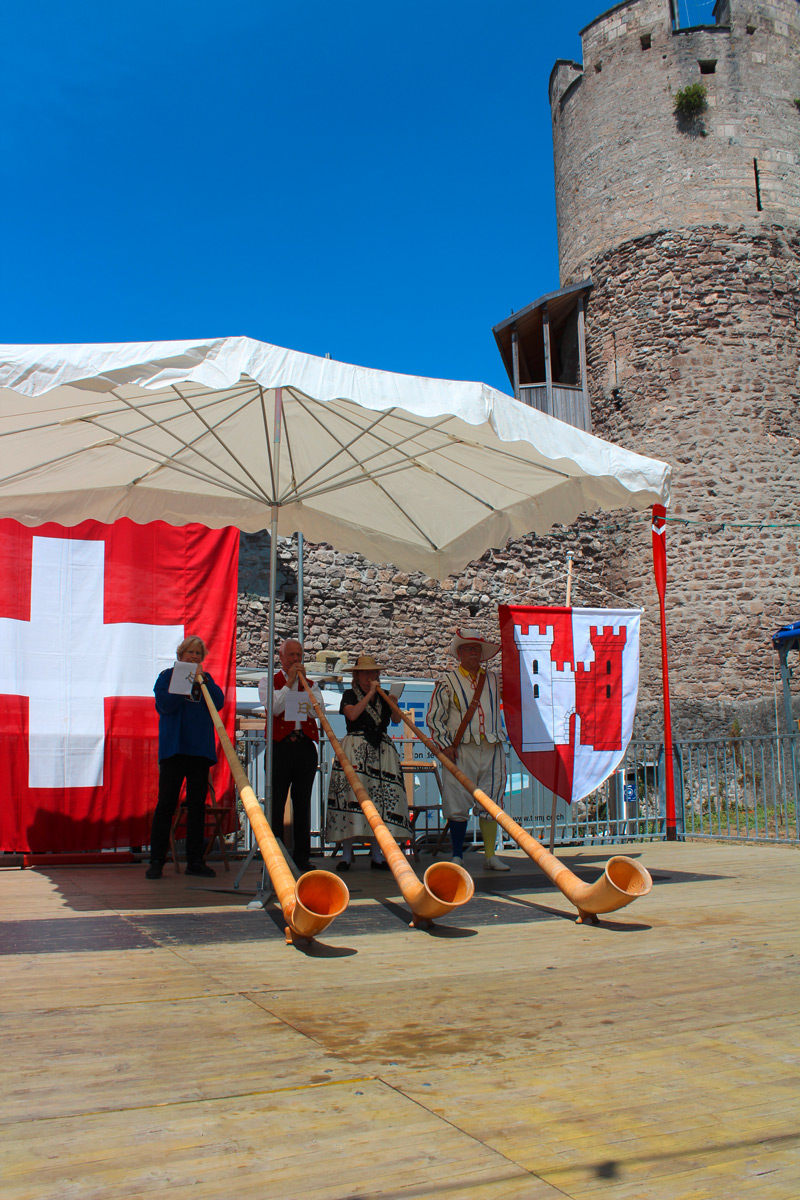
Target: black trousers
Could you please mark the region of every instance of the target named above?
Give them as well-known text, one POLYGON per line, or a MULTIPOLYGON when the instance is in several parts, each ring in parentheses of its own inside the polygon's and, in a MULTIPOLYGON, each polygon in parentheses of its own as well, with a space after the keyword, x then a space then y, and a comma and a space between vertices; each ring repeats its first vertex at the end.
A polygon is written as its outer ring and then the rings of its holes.
POLYGON ((151 864, 163 865, 167 857, 172 819, 178 803, 182 784, 186 782, 187 826, 186 831, 186 862, 191 865, 202 864, 205 844, 205 804, 208 788, 208 778, 211 761, 204 757, 179 754, 160 761, 158 799, 152 823, 150 859, 151 864))
POLYGON ((300 866, 308 862, 310 855, 310 815, 311 799, 318 761, 316 744, 308 737, 302 736, 294 740, 284 739, 273 744, 273 764, 272 779, 273 789, 271 826, 274 834, 285 846, 284 823, 287 797, 291 787, 293 814, 293 844, 292 853, 296 864, 300 866))

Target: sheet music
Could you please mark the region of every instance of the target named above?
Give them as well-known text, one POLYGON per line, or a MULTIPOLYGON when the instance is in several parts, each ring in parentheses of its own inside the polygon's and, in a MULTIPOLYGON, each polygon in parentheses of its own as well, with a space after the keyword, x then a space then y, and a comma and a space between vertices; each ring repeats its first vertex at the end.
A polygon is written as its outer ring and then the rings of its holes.
POLYGON ((291 723, 298 721, 303 721, 313 714, 313 710, 310 702, 305 692, 301 693, 299 689, 292 689, 287 693, 284 715, 285 720, 291 723))
POLYGON ((173 667, 172 674, 168 689, 169 693, 190 696, 198 663, 176 661, 173 667))

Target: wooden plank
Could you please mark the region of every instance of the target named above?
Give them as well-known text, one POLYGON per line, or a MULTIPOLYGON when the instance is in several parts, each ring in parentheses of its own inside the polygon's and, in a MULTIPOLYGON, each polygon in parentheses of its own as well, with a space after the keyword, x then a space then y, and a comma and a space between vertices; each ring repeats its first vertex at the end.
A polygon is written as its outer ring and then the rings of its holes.
POLYGON ((578 314, 578 338, 580 369, 580 382, 582 394, 582 420, 579 427, 591 433, 591 412, 588 388, 588 377, 586 351, 585 324, 585 305, 583 293, 578 298, 577 310, 578 314))
MULTIPOLYGON (((139 867, 0 872, 0 1003, 4 1016, 4 1088, 0 1095, 0 1144, 5 1200, 139 1196, 168 1188, 173 1196, 339 1199, 350 1196, 534 1198, 603 1196, 603 1200, 695 1200, 699 1197, 793 1197, 800 1193, 798 1016, 800 887, 797 848, 676 843, 630 846, 656 878, 652 894, 594 927, 574 924, 574 910, 524 856, 505 854, 514 870, 500 878, 480 870, 481 855, 469 855, 479 895, 495 904, 494 924, 471 923, 469 905, 429 934, 391 921, 372 933, 370 923, 399 903, 391 877, 358 868, 347 877, 365 932, 339 937, 336 922, 307 954, 285 945, 269 915, 245 913, 246 896, 168 876, 154 885, 139 867), (240 930, 254 917, 263 922, 264 938, 240 940, 240 930), (9 954, 24 924, 35 952, 9 954), (131 944, 129 932, 148 935, 152 945, 131 944), (527 911, 548 919, 519 924, 527 911)), ((581 874, 599 871, 611 848, 562 849, 560 857, 581 874)))
POLYGON ((196 1197, 214 1200, 229 1194, 243 1200, 340 1200, 347 1196, 384 1195, 403 1197, 470 1195, 478 1200, 563 1200, 563 1194, 380 1082, 359 1080, 322 1089, 242 1095, 235 1098, 161 1108, 138 1108, 43 1123, 32 1121, 17 1130, 16 1161, 5 1174, 4 1200, 55 1200, 64 1196, 88 1198, 142 1196, 167 1187, 173 1200, 196 1197))
POLYGON ((546 302, 542 310, 542 327, 544 350, 546 389, 546 412, 551 415, 558 415, 555 411, 554 405, 552 371, 550 324, 549 311, 546 302))

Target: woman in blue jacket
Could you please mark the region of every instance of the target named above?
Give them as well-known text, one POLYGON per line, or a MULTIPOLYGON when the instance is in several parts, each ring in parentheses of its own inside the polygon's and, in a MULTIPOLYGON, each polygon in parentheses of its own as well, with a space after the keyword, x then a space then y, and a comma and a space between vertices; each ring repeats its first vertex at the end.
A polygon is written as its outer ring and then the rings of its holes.
MULTIPOLYGON (((169 691, 172 674, 172 667, 160 674, 154 686, 155 704, 159 717, 159 782, 158 799, 152 823, 150 865, 146 873, 147 879, 160 879, 167 854, 172 818, 178 803, 182 784, 186 783, 187 828, 186 835, 186 874, 213 878, 216 873, 202 861, 205 842, 205 805, 210 767, 217 761, 215 731, 207 705, 196 682, 190 695, 176 694, 169 691)), ((188 636, 177 647, 177 661, 197 664, 198 671, 207 652, 204 641, 198 636, 188 636)), ((203 672, 203 680, 218 711, 224 703, 224 694, 208 672, 203 672)))

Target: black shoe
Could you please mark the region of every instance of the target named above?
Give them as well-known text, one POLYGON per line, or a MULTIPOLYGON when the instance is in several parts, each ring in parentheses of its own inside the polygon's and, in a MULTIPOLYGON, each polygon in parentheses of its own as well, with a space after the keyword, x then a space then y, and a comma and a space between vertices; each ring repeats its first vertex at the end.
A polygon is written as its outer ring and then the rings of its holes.
POLYGON ((300 874, 303 874, 307 872, 312 871, 317 869, 314 864, 308 861, 306 861, 301 863, 297 863, 297 868, 300 874))
POLYGON ((349 872, 350 868, 350 862, 343 860, 337 865, 337 873, 344 873, 349 872))
POLYGON ((154 880, 162 878, 163 869, 161 863, 152 863, 146 871, 146 878, 149 879, 154 880))
POLYGON ((371 859, 370 864, 372 870, 388 871, 390 869, 388 864, 385 860, 381 862, 377 862, 371 859))
POLYGON ((194 864, 187 864, 185 871, 186 876, 197 876, 209 878, 216 877, 216 872, 204 863, 196 863, 194 864))

